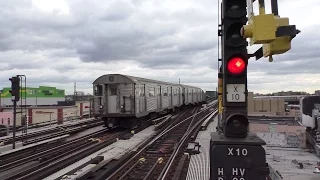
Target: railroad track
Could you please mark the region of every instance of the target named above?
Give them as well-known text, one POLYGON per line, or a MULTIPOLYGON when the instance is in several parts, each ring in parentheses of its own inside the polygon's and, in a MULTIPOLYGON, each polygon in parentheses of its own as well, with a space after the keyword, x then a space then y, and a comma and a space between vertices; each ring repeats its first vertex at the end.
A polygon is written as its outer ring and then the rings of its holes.
POLYGON ((217 113, 209 110, 213 107, 209 107, 199 112, 199 107, 192 115, 192 112, 188 111, 179 117, 169 126, 165 128, 154 138, 147 144, 140 148, 138 152, 129 159, 125 161, 121 167, 113 169, 113 173, 108 177, 104 177, 99 179, 118 180, 142 179, 145 180, 158 179, 156 180, 165 179, 170 179, 174 177, 179 177, 182 169, 180 164, 184 164, 181 161, 185 160, 185 156, 183 156, 183 151, 187 144, 189 138, 192 134, 211 113, 217 113))
POLYGON ((88 135, 63 144, 56 147, 52 147, 46 150, 34 154, 23 156, 26 154, 22 154, 15 156, 3 157, 0 162, 0 180, 13 179, 20 180, 24 179, 29 180, 36 179, 40 179, 44 178, 53 173, 83 158, 116 141, 116 137, 117 138, 129 132, 116 132, 118 131, 111 132, 104 130, 102 130, 88 135))
POLYGON ((76 126, 64 129, 64 128, 58 130, 60 131, 56 132, 55 132, 48 134, 41 135, 37 137, 32 138, 28 140, 23 141, 23 144, 24 146, 30 144, 46 140, 51 139, 53 138, 62 136, 68 134, 74 134, 94 127, 103 125, 103 122, 99 121, 101 122, 94 122, 76 126))
MULTIPOLYGON (((116 138, 123 137, 125 138, 132 135, 125 131, 115 132, 110 132, 110 130, 104 130, 67 142, 56 142, 47 144, 43 147, 36 147, 14 152, 1 156, 0 165, 0 180, 13 179, 38 179, 44 178, 85 157, 111 144, 116 141, 116 138)), ((144 127, 149 125, 153 121, 151 120, 143 126, 139 128, 135 129, 135 131, 140 131, 144 127)), ((82 128, 87 125, 83 125, 80 127, 75 127, 73 129, 82 128)), ((55 136, 58 135, 64 135, 59 132, 57 132, 55 136)), ((38 139, 45 139, 42 137, 38 137, 38 139)), ((51 134, 46 136, 52 136, 51 134)))
MULTIPOLYGON (((91 119, 93 120, 84 121, 77 124, 69 124, 60 126, 53 128, 42 130, 41 131, 28 133, 27 135, 17 135, 16 137, 16 141, 24 141, 23 145, 25 145, 33 143, 52 138, 67 134, 75 133, 83 130, 89 128, 101 125, 104 124, 102 120, 91 119)), ((13 137, 8 137, 10 138, 0 139, 0 141, 4 146, 13 142, 13 137)))

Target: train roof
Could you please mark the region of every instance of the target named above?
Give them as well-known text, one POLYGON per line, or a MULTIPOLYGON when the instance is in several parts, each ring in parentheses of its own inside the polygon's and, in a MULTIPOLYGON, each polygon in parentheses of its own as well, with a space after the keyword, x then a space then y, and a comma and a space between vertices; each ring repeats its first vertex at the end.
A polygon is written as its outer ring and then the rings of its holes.
POLYGON ((168 85, 177 86, 179 85, 191 88, 195 88, 202 89, 194 86, 180 84, 176 84, 162 81, 155 80, 144 78, 132 76, 121 74, 106 74, 97 78, 93 83, 94 84, 104 84, 109 83, 107 84, 120 83, 125 83, 138 84, 142 84, 139 82, 146 82, 153 83, 164 84, 168 85))

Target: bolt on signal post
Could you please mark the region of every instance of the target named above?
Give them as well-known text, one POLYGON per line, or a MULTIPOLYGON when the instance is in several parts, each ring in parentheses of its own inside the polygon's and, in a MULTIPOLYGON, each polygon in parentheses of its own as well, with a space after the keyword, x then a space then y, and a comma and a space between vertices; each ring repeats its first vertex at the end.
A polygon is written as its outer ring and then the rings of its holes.
POLYGON ((265 151, 262 146, 266 143, 255 135, 248 133, 249 122, 247 114, 247 69, 249 56, 247 50, 248 44, 246 40, 241 34, 241 29, 247 22, 247 2, 251 0, 222 0, 221 7, 221 29, 219 35, 221 35, 222 59, 222 100, 223 110, 219 125, 223 133, 215 132, 211 133, 210 150, 210 180, 224 180, 228 179, 237 180, 265 180, 269 172, 266 162, 265 151))

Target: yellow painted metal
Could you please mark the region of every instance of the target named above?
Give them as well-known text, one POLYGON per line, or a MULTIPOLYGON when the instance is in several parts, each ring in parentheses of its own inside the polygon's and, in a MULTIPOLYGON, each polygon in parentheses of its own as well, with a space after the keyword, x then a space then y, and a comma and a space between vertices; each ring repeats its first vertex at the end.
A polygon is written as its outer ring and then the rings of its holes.
POLYGON ((261 15, 265 14, 265 7, 263 6, 259 6, 259 14, 261 15))
POLYGON ((222 102, 222 91, 223 93, 222 89, 223 91, 222 87, 223 89, 222 84, 222 78, 219 78, 218 81, 218 113, 221 114, 222 114, 223 109, 222 102))
MULTIPOLYGON (((278 37, 273 41, 271 43, 263 44, 263 56, 266 57, 271 56, 277 54, 282 54, 286 52, 291 49, 291 37, 289 36, 281 36, 283 37, 278 37)), ((281 18, 277 16, 275 18, 278 27, 283 26, 288 26, 289 24, 289 18, 281 18)))
POLYGON ((269 43, 276 39, 276 32, 277 28, 276 24, 276 20, 273 14, 259 14, 261 15, 253 16, 248 20, 248 25, 244 25, 242 31, 242 36, 246 38, 250 38, 250 45, 256 44, 260 44, 269 43))

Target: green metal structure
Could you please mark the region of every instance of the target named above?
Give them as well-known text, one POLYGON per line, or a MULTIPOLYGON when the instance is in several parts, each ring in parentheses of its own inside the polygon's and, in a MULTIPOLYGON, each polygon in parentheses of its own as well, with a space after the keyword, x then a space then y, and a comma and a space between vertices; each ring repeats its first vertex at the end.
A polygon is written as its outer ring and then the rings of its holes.
MULTIPOLYGON (((58 89, 55 87, 43 86, 39 86, 39 88, 30 87, 26 87, 26 89, 21 89, 21 91, 23 95, 25 94, 27 98, 37 97, 40 98, 51 98, 49 97, 56 98, 60 97, 64 98, 65 96, 65 90, 59 89, 58 89)), ((1 94, 1 98, 11 98, 11 95, 9 91, 12 88, 8 87, 4 87, 1 94)))

